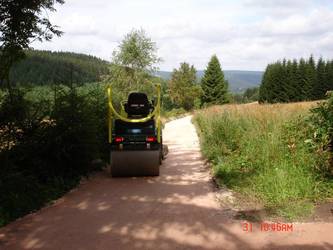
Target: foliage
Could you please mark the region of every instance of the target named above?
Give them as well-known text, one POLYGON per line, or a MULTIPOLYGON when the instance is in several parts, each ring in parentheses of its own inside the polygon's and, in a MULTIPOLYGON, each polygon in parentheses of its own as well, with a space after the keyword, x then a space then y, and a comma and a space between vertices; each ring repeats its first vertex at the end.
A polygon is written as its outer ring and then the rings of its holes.
POLYGON ((113 52, 113 62, 118 65, 135 70, 153 70, 153 66, 161 60, 157 55, 157 48, 155 43, 146 35, 145 31, 141 29, 142 30, 132 30, 130 33, 126 34, 124 38, 120 44, 117 50, 113 52))
POLYGON ((195 105, 196 99, 199 99, 201 95, 201 89, 199 85, 196 85, 196 70, 193 65, 191 66, 187 63, 181 63, 179 70, 178 68, 173 70, 172 78, 169 83, 169 93, 171 100, 177 107, 181 107, 187 110, 191 110, 195 105))
POLYGON ((48 10, 55 11, 54 7, 53 7, 56 2, 62 4, 65 2, 62 0, 57 0, 53 1, 49 0, 36 0, 34 1, 1 1, 0 4, 0 49, 0 60, 1 62, 0 81, 7 81, 7 85, 10 89, 9 76, 9 72, 13 64, 24 57, 23 49, 28 48, 29 44, 33 39, 44 40, 48 41, 52 39, 53 35, 59 36, 63 33, 57 29, 57 26, 52 25, 47 17, 42 17, 42 12, 48 10))
POLYGON ((0 107, 0 160, 1 164, 0 175, 0 223, 2 224, 21 216, 40 207, 49 201, 53 200, 77 185, 82 176, 87 176, 90 172, 95 170, 92 160, 102 157, 106 159, 107 149, 107 133, 106 120, 107 110, 106 105, 105 86, 91 84, 78 88, 59 87, 51 98, 37 97, 38 93, 33 89, 24 94, 21 90, 14 90, 11 101, 7 93, 0 107))
POLYGON ((218 177, 219 183, 225 185, 261 202, 267 210, 277 215, 292 219, 292 218, 305 216, 310 213, 315 201, 331 196, 333 192, 333 182, 326 177, 327 161, 329 157, 328 152, 322 149, 320 143, 311 140, 314 133, 313 126, 308 121, 308 110, 316 104, 313 103, 296 103, 298 104, 252 105, 228 105, 220 108, 214 107, 200 112, 194 117, 200 134, 203 153, 213 164, 214 174, 218 177))
POLYGON ((170 109, 172 110, 162 112, 162 117, 165 119, 175 118, 180 116, 183 115, 184 115, 188 112, 185 109, 181 108, 173 108, 175 109, 170 109))
POLYGON ((155 44, 146 34, 143 30, 133 30, 127 34, 113 53, 113 57, 111 67, 111 71, 107 81, 111 83, 113 91, 116 108, 122 100, 126 99, 129 93, 133 91, 139 91, 147 93, 148 95, 152 95, 154 91, 152 84, 160 81, 161 80, 151 75, 155 71, 154 65, 160 61, 160 59, 157 55, 157 49, 155 44))
POLYGON ((279 61, 273 64, 269 64, 266 69, 261 84, 259 94, 259 101, 272 103, 283 102, 292 102, 308 100, 319 100, 324 98, 327 91, 333 89, 333 61, 325 61, 321 58, 318 60, 317 65, 312 55, 306 62, 304 59, 290 61, 288 60, 279 61))
POLYGON ((307 142, 314 144, 319 145, 318 151, 328 151, 332 154, 328 160, 328 163, 320 167, 323 167, 322 171, 327 175, 333 176, 333 160, 332 156, 333 148, 333 96, 332 92, 328 92, 329 100, 319 103, 317 107, 311 110, 312 114, 309 120, 310 124, 312 125, 314 130, 312 139, 307 142))
POLYGON ((224 75, 221 68, 220 63, 216 55, 213 55, 209 63, 207 68, 204 73, 204 75, 201 81, 201 86, 203 91, 202 100, 203 103, 214 104, 223 104, 229 102, 228 94, 228 82, 224 79, 224 75))
POLYGON ((254 88, 250 88, 246 89, 244 93, 240 94, 233 94, 232 97, 234 103, 245 103, 254 102, 258 101, 259 97, 259 87, 252 87, 254 88))
POLYGON ((52 85, 59 84, 70 85, 71 83, 76 84, 81 84, 89 82, 94 82, 103 80, 103 77, 109 73, 109 63, 95 57, 81 54, 66 52, 56 52, 32 50, 24 50, 26 58, 19 62, 14 64, 10 72, 10 78, 13 85, 52 85))

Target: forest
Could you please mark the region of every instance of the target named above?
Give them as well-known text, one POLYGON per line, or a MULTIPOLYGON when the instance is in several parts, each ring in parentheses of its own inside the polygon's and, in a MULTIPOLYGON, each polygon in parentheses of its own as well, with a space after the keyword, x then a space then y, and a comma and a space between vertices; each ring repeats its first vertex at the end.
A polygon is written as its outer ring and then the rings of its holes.
POLYGON ((25 58, 12 66, 10 73, 10 78, 13 85, 44 85, 65 84, 70 82, 78 84, 101 81, 106 74, 108 74, 109 69, 108 65, 109 63, 96 57, 82 54, 67 52, 57 52, 33 50, 25 50, 25 58))
POLYGON ((274 103, 283 102, 292 102, 316 100, 320 100, 325 98, 326 92, 333 89, 333 60, 328 60, 326 61, 321 58, 316 62, 313 56, 310 56, 308 60, 303 59, 297 60, 288 60, 284 59, 275 63, 268 65, 265 71, 260 88, 259 95, 259 101, 262 102, 274 103))

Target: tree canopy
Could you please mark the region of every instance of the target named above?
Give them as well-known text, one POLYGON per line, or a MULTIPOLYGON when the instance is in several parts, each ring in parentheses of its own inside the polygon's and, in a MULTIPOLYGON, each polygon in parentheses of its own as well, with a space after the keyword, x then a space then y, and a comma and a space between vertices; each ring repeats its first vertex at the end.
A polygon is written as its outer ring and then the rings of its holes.
POLYGON ((101 81, 109 72, 109 63, 96 57, 87 55, 68 52, 57 52, 33 50, 25 50, 26 57, 18 63, 14 64, 10 71, 10 79, 13 84, 22 86, 27 85, 47 85, 62 84, 67 85, 71 83, 79 84, 101 81))
POLYGON ((213 55, 209 63, 207 68, 204 73, 204 75, 201 81, 201 86, 203 91, 202 100, 203 103, 222 104, 228 102, 228 82, 224 79, 224 75, 219 61, 216 55, 213 55))
POLYGON ((10 87, 9 78, 9 72, 13 64, 24 57, 24 49, 28 48, 31 41, 36 40, 44 41, 42 40, 50 41, 54 35, 59 36, 63 33, 57 27, 50 22, 47 16, 45 18, 45 12, 50 11, 55 11, 54 4, 56 3, 63 4, 65 0, 34 0, 26 1, 2 0, 0 3, 0 56, 1 65, 0 76, 0 80, 7 82, 8 87, 10 87))
POLYGON ((157 56, 157 48, 155 43, 146 35, 145 31, 141 29, 142 30, 132 30, 130 33, 126 34, 124 38, 119 45, 117 50, 113 51, 113 63, 136 70, 145 70, 149 71, 154 70, 154 65, 162 60, 157 56))
POLYGON ((265 71, 260 88, 259 95, 259 102, 265 102, 275 103, 278 102, 291 102, 313 100, 317 100, 325 98, 326 92, 333 89, 333 61, 324 61, 321 57, 317 63, 311 55, 307 61, 302 58, 298 61, 295 58, 293 61, 284 59, 281 63, 281 61, 268 65, 265 71))
POLYGON ((116 86, 125 91, 128 90, 141 89, 146 82, 151 79, 151 73, 155 70, 154 66, 161 60, 157 55, 157 48, 155 43, 146 34, 143 30, 133 30, 125 35, 124 39, 120 43, 117 49, 113 53, 111 73, 110 81, 116 88, 116 86))
POLYGON ((199 85, 196 84, 197 79, 196 78, 196 70, 193 65, 191 66, 185 62, 180 64, 180 69, 174 69, 172 75, 172 79, 170 80, 169 87, 170 97, 173 102, 180 107, 182 107, 186 110, 192 109, 195 105, 196 100, 200 97, 201 93, 201 89, 199 85))

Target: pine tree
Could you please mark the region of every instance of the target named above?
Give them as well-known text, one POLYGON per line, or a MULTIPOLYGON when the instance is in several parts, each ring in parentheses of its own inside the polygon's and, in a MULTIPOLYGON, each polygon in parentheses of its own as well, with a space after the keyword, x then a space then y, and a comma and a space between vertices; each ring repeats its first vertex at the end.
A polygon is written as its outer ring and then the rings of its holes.
POLYGON ((204 73, 204 75, 201 81, 201 84, 203 92, 202 101, 203 103, 222 104, 228 102, 228 82, 224 79, 224 75, 220 65, 220 63, 216 55, 213 55, 209 63, 207 68, 204 73))
POLYGON ((327 80, 327 90, 329 91, 333 91, 333 60, 329 61, 326 64, 327 80))
POLYGON ((289 60, 283 65, 284 69, 283 67, 285 77, 283 86, 284 90, 284 100, 282 101, 287 102, 294 101, 295 97, 294 91, 295 92, 293 84, 293 64, 291 60, 289 60))
POLYGON ((307 82, 307 89, 305 89, 307 99, 310 100, 315 100, 316 98, 314 91, 316 84, 316 64, 312 54, 306 64, 306 71, 305 78, 307 82))
POLYGON ((287 89, 286 84, 287 77, 286 72, 286 64, 285 60, 281 63, 280 61, 274 64, 273 65, 271 69, 270 90, 271 94, 269 102, 275 103, 282 102, 286 102, 288 101, 288 97, 286 89, 287 89))
POLYGON ((263 75, 263 76, 260 87, 259 88, 259 103, 269 102, 268 101, 268 93, 269 95, 268 82, 269 84, 268 79, 269 69, 271 66, 272 65, 268 64, 263 75))
POLYGON ((291 92, 291 101, 293 101, 295 102, 303 100, 304 97, 302 93, 301 84, 301 77, 299 73, 298 64, 297 60, 295 58, 292 63, 291 70, 291 80, 290 84, 291 84, 290 88, 291 92))
POLYGON ((316 63, 312 55, 306 62, 302 57, 298 63, 296 59, 292 61, 288 60, 278 61, 275 63, 268 65, 264 73, 261 85, 259 91, 259 103, 266 102, 272 103, 281 102, 299 101, 310 100, 317 100, 325 98, 325 95, 328 90, 333 90, 333 61, 325 61, 321 58, 319 59, 317 65, 316 63))
POLYGON ((301 92, 299 96, 302 97, 302 100, 310 100, 309 96, 311 91, 309 81, 307 75, 307 63, 302 57, 299 62, 298 71, 300 75, 300 86, 301 92))
POLYGON ((328 88, 327 79, 326 64, 325 62, 321 57, 318 61, 316 69, 316 81, 313 90, 313 98, 316 100, 323 99, 325 96, 325 94, 329 87, 328 88))

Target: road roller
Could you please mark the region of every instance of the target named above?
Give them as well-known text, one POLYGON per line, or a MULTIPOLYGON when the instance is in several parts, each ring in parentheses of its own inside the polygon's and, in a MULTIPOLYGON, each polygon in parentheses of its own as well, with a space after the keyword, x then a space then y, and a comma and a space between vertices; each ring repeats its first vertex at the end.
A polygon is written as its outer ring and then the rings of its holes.
POLYGON ((121 103, 119 112, 114 108, 112 100, 112 87, 107 88, 108 94, 109 114, 108 121, 109 133, 110 155, 110 172, 113 177, 140 176, 158 176, 160 166, 164 157, 163 154, 163 145, 160 115, 161 101, 161 89, 160 85, 155 85, 157 98, 153 100, 149 100, 147 94, 140 92, 131 92, 128 96, 127 100, 121 103))

